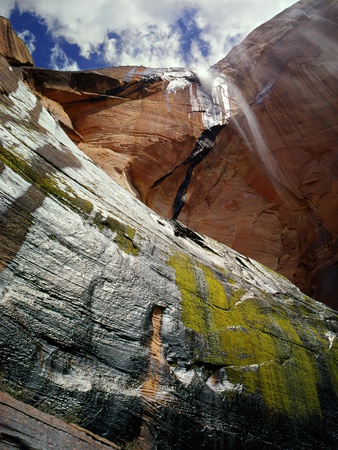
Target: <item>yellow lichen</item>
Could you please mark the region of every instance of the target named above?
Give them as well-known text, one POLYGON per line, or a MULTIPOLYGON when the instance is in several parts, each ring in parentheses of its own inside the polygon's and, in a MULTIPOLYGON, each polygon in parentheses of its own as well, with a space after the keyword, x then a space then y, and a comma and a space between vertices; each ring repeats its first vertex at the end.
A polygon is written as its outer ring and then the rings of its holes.
POLYGON ((232 283, 224 284, 214 271, 198 262, 194 263, 193 259, 183 254, 177 254, 170 257, 169 264, 175 271, 176 282, 182 297, 182 323, 203 337, 203 346, 199 345, 194 351, 196 361, 226 367, 227 379, 235 385, 242 384, 244 393, 260 395, 268 409, 299 417, 314 413, 320 416, 320 403, 318 397, 317 387, 321 382, 319 371, 315 360, 303 341, 305 330, 299 329, 298 316, 282 303, 263 293, 261 298, 250 298, 243 289, 239 289, 232 283), (245 300, 241 301, 245 293, 245 300))

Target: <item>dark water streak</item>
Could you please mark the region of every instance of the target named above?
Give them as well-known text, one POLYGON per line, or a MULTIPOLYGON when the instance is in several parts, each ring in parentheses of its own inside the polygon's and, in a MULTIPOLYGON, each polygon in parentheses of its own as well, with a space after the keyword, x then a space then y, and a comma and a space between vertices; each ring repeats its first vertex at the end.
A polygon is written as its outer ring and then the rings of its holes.
POLYGON ((151 187, 154 188, 163 182, 167 178, 175 172, 177 168, 183 165, 188 165, 185 177, 178 189, 173 204, 173 212, 172 219, 176 220, 185 204, 186 200, 186 197, 192 174, 194 169, 209 153, 215 145, 217 136, 224 127, 226 125, 218 125, 203 131, 197 141, 191 153, 187 159, 177 166, 171 171, 159 179, 155 181, 151 187))

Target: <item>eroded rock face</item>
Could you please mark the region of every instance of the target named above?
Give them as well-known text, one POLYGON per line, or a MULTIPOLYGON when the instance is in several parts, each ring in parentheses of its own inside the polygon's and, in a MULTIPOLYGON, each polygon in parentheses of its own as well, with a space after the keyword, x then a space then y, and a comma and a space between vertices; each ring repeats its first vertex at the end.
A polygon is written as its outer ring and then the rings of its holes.
POLYGON ((179 69, 148 69, 144 67, 120 67, 116 68, 71 73, 67 72, 61 73, 38 69, 25 71, 25 78, 39 92, 62 105, 78 135, 79 148, 87 154, 118 182, 164 216, 171 218, 174 199, 182 177, 182 170, 175 171, 175 177, 170 177, 170 190, 166 198, 157 196, 153 184, 185 161, 194 149, 197 140, 206 129, 225 123, 228 114, 225 78, 217 75, 213 81, 213 86, 206 85, 201 86, 195 73, 189 70, 179 69), (156 201, 162 206, 155 206, 156 201))
MULTIPOLYGON (((333 449, 338 445, 337 410, 338 315, 334 310, 306 296, 286 279, 224 245, 191 230, 178 221, 161 218, 115 182, 77 148, 29 89, 17 77, 1 57, 0 133, 0 227, 1 233, 0 309, 0 335, 1 389, 31 405, 77 423, 117 444, 132 442, 141 449, 182 450, 222 448, 236 449, 305 448, 333 449)), ((192 158, 212 146, 212 136, 204 134, 192 158)))
POLYGON ((24 65, 33 66, 33 60, 31 55, 25 44, 16 34, 12 28, 9 20, 1 16, 0 17, 0 54, 4 56, 8 60, 11 65, 16 66, 24 65))
POLYGON ((313 0, 299 2, 255 31, 205 75, 182 69, 148 69, 140 67, 126 67, 74 73, 60 73, 35 69, 26 71, 26 79, 44 95, 62 105, 72 125, 64 127, 75 142, 114 179, 158 213, 168 218, 175 217, 193 229, 208 235, 257 260, 286 276, 308 295, 337 308, 338 275, 337 218, 338 141, 337 124, 337 3, 330 0, 313 0), (206 147, 203 134, 210 131, 213 136, 206 147), (194 163, 191 159, 193 153, 201 155, 200 160, 194 163))

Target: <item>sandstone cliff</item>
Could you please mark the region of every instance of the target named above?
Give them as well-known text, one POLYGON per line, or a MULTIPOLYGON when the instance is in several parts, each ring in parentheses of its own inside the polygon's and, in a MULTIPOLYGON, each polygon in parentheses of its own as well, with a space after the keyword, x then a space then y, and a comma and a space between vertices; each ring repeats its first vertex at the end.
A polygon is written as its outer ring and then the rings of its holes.
POLYGON ((4 56, 10 63, 11 65, 16 66, 24 65, 27 66, 33 66, 33 60, 28 49, 23 41, 16 34, 12 28, 9 20, 5 18, 0 16, 0 54, 4 56))
MULTIPOLYGON (((310 448, 333 449, 338 445, 337 404, 338 315, 335 311, 303 294, 286 279, 224 245, 191 230, 178 221, 160 217, 114 181, 74 144, 34 95, 1 56, 0 133, 0 190, 1 194, 0 237, 0 339, 1 389, 30 405, 81 426, 118 444, 133 443, 133 447, 145 449, 233 449, 310 448)), ((194 164, 198 155, 212 148, 222 131, 216 124, 211 128, 212 134, 204 132, 201 113, 195 124, 200 141, 187 164, 194 164)), ((156 79, 144 87, 150 90, 154 83, 168 82, 156 79)), ((45 450, 44 436, 35 445, 45 450)), ((107 95, 102 101, 123 102, 107 95)), ((79 95, 67 88, 64 96, 79 95)), ((185 93, 179 89, 168 101, 185 93)), ((135 100, 125 100, 131 106, 135 100)))
POLYGON ((33 68, 25 71, 25 78, 44 96, 41 100, 62 124, 75 143, 112 177, 155 211, 167 218, 177 218, 194 230, 206 234, 248 256, 256 259, 287 277, 310 296, 338 308, 337 185, 338 174, 337 153, 337 70, 338 4, 331 0, 305 0, 299 2, 256 30, 206 74, 180 69, 151 69, 139 67, 126 67, 71 73, 55 72, 33 68))

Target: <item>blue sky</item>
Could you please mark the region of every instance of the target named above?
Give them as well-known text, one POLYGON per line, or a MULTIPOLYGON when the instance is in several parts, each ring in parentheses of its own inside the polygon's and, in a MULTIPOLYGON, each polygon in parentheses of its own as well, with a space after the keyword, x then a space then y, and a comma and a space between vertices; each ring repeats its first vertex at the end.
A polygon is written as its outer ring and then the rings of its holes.
POLYGON ((258 26, 294 3, 293 0, 129 0, 0 0, 0 14, 10 19, 15 30, 26 43, 31 51, 36 66, 60 70, 80 70, 121 65, 142 65, 150 67, 208 67, 223 58, 233 46, 238 44, 249 33, 258 26))

